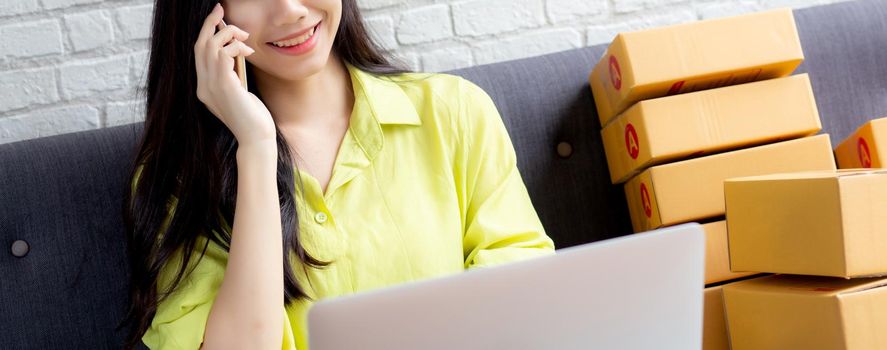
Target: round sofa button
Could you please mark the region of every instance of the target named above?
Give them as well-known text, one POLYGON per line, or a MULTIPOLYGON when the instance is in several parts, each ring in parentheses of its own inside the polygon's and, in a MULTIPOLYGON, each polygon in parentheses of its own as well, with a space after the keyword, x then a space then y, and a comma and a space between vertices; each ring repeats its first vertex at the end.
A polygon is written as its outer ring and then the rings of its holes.
POLYGON ((29 245, 26 241, 22 240, 17 240, 12 243, 11 250, 12 254, 17 257, 24 257, 29 251, 29 245))
POLYGON ((569 157, 572 153, 573 149, 571 144, 567 142, 560 142, 557 146, 557 152, 560 157, 565 158, 569 157))

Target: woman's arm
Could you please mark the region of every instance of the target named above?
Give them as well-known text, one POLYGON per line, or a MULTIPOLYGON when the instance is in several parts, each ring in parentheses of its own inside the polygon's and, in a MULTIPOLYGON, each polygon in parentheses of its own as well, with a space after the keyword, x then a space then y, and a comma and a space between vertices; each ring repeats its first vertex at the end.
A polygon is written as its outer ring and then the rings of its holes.
POLYGON ((282 235, 280 208, 276 177, 277 171, 277 149, 276 140, 268 140, 252 144, 240 145, 237 151, 238 186, 228 261, 223 280, 207 320, 202 349, 279 349, 282 345, 282 332, 284 325, 282 235))
POLYGON ((206 18, 194 46, 196 71, 198 76, 197 97, 234 135, 239 144, 236 156, 238 171, 237 193, 230 245, 224 274, 206 321, 202 347, 209 349, 281 349, 285 314, 284 307, 282 232, 279 199, 277 187, 277 145, 275 125, 269 110, 255 95, 242 88, 240 81, 233 72, 235 57, 251 55, 254 51, 243 43, 249 34, 233 25, 219 27, 225 14, 221 4, 217 4, 206 18))
POLYGON ((540 221, 517 166, 517 157, 512 143, 503 121, 494 103, 486 92, 470 81, 461 79, 460 100, 461 142, 456 158, 456 170, 463 224, 463 249, 466 269, 496 265, 555 253, 554 242, 546 233, 540 221))

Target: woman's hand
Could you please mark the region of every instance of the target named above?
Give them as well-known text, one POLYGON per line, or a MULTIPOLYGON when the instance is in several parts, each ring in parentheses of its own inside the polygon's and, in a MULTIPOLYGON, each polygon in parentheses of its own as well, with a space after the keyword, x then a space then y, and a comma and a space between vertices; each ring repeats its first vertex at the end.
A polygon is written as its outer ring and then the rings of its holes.
POLYGON ((194 47, 197 76, 197 96, 217 118, 221 120, 234 135, 240 145, 276 139, 276 130, 274 122, 268 109, 256 96, 243 88, 234 68, 234 60, 236 56, 248 56, 255 51, 242 42, 249 34, 233 25, 229 25, 216 33, 215 30, 225 14, 220 4, 216 6, 204 22, 194 47))

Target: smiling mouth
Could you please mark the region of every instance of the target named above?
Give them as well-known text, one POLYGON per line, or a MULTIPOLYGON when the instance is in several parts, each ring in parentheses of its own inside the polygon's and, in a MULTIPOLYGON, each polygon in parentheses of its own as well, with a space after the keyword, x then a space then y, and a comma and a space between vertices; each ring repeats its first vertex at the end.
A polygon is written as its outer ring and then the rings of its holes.
POLYGON ((304 34, 298 37, 281 41, 271 42, 266 43, 266 44, 282 48, 297 46, 303 44, 312 38, 315 34, 319 26, 323 22, 319 22, 317 24, 304 34))

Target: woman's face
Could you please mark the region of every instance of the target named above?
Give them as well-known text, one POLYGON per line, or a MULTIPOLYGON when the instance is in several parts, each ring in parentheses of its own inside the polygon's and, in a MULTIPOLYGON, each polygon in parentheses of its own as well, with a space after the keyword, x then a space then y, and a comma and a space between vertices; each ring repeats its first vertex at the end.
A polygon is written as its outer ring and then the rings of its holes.
POLYGON ((245 57, 257 70, 284 80, 300 80, 321 70, 327 64, 342 14, 342 0, 222 0, 225 22, 230 25, 234 25, 250 34, 245 43, 254 50, 254 54, 245 57))

